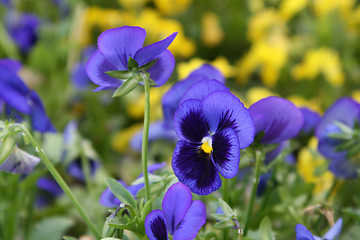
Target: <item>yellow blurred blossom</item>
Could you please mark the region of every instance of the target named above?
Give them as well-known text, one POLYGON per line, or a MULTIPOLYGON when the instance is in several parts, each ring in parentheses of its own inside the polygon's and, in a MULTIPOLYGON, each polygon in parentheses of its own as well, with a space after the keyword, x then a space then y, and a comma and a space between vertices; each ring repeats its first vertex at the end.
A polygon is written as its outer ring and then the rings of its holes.
POLYGON ((121 153, 127 152, 129 149, 129 143, 131 139, 134 135, 136 133, 141 129, 143 125, 141 124, 134 124, 129 127, 121 130, 117 133, 115 135, 112 139, 111 144, 113 149, 121 153))
POLYGON ((318 100, 314 98, 310 99, 307 99, 301 96, 297 95, 291 95, 286 98, 293 103, 298 107, 306 107, 320 114, 322 113, 322 112, 319 101, 318 100))
POLYGON ((203 14, 201 22, 201 36, 202 42, 206 45, 210 47, 214 47, 218 45, 223 41, 224 35, 222 28, 220 24, 218 15, 212 12, 207 12, 203 14))
POLYGON ((317 16, 321 17, 325 17, 326 16, 333 11, 334 11, 338 10, 341 14, 341 15, 345 17, 348 16, 355 2, 354 0, 316 0, 311 2, 313 2, 313 7, 317 16))
POLYGON ((306 79, 311 80, 317 77, 321 73, 323 74, 325 79, 331 84, 336 87, 342 86, 345 80, 339 56, 337 52, 331 49, 324 47, 318 49, 310 50, 306 53, 303 62, 295 66, 292 71, 292 75, 295 80, 299 80, 306 79))
POLYGON ((193 0, 154 0, 154 3, 158 10, 162 13, 166 15, 175 15, 180 13, 186 10, 191 5, 192 1, 193 0))
POLYGON ((246 107, 249 107, 256 102, 264 98, 271 96, 276 96, 278 95, 272 92, 267 88, 261 87, 251 87, 246 93, 246 97, 245 103, 244 103, 246 107))
POLYGON ((256 12, 262 10, 264 8, 264 4, 263 0, 248 0, 248 2, 249 8, 251 12, 256 12))
POLYGON ((129 9, 137 9, 142 7, 146 5, 149 1, 150 0, 118 0, 119 4, 123 7, 129 9))
POLYGON ((187 77, 190 73, 202 65, 206 63, 210 64, 218 69, 226 78, 234 76, 235 71, 233 65, 232 67, 226 58, 222 56, 218 56, 214 61, 210 62, 207 61, 199 58, 194 58, 187 62, 182 62, 177 64, 177 68, 178 76, 179 79, 183 79, 187 77))
POLYGON ((359 103, 360 103, 360 90, 357 90, 352 93, 352 98, 359 103))
POLYGON ((309 142, 308 147, 301 149, 298 156, 297 169, 299 173, 304 179, 305 182, 315 184, 314 193, 321 193, 326 191, 330 189, 333 181, 334 177, 330 171, 326 170, 321 170, 326 163, 326 159, 321 156, 316 150, 317 146, 317 140, 314 136, 309 142))
POLYGON ((281 16, 283 20, 287 21, 291 19, 294 15, 304 9, 307 5, 309 1, 307 0, 282 0, 280 4, 280 16, 281 16))

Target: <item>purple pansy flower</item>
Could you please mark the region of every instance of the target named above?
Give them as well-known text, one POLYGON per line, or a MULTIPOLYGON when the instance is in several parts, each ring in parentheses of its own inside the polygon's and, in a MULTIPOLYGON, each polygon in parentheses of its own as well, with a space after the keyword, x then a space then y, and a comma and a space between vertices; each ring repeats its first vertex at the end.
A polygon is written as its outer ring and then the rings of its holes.
MULTIPOLYGON (((99 203, 105 207, 112 208, 119 206, 121 202, 111 191, 108 187, 101 195, 99 203)), ((143 183, 127 186, 123 181, 119 180, 118 182, 120 183, 135 197, 138 191, 146 185, 143 183)), ((150 165, 148 168, 148 173, 152 173, 164 167, 166 164, 164 161, 163 163, 159 163, 150 165)), ((144 173, 141 173, 138 178, 142 177, 144 173)))
POLYGON ((146 71, 150 74, 150 78, 159 86, 163 85, 171 75, 175 65, 175 61, 173 55, 167 48, 176 37, 177 33, 172 34, 163 40, 159 41, 147 46, 143 47, 144 39, 145 41, 146 32, 143 28, 137 27, 126 26, 107 30, 100 35, 98 39, 98 49, 90 58, 86 66, 86 70, 90 79, 99 86, 95 91, 113 89, 117 89, 124 81, 109 76, 105 72, 118 70, 119 71, 128 70, 128 62, 130 57, 136 61, 139 67, 141 67, 154 60, 157 59, 156 63, 146 71))
POLYGON ((214 82, 205 87, 206 83, 198 83, 198 86, 188 90, 194 94, 187 94, 187 98, 180 104, 176 111, 174 120, 176 133, 180 140, 178 142, 174 151, 172 161, 172 166, 175 174, 181 182, 188 186, 192 192, 201 195, 207 195, 221 187, 221 181, 219 173, 226 178, 231 178, 237 175, 240 158, 240 149, 246 148, 253 142, 254 136, 254 125, 248 109, 245 108, 241 101, 227 90, 217 90, 212 92, 214 82))
POLYGON ((360 121, 360 104, 354 101, 353 99, 345 97, 338 100, 328 109, 322 118, 316 129, 315 134, 319 140, 318 149, 322 155, 331 160, 329 168, 336 176, 344 178, 354 178, 358 177, 357 170, 359 167, 359 160, 357 154, 359 152, 358 145, 356 141, 352 144, 349 145, 349 149, 336 149, 347 141, 351 141, 354 136, 354 129, 356 124, 358 125, 360 121), (344 133, 348 134, 350 138, 348 139, 336 139, 331 136, 335 134, 344 134, 344 133), (340 126, 340 125, 347 128, 346 133, 340 126), (352 152, 351 148, 355 148, 356 152, 352 152), (350 153, 351 151, 353 155, 351 157, 350 153))
POLYGON ((301 134, 309 135, 313 133, 315 129, 319 122, 320 122, 321 118, 319 114, 305 107, 301 108, 300 109, 304 119, 304 123, 300 131, 300 135, 301 134))
MULTIPOLYGON (((200 67, 192 72, 187 78, 173 85, 165 94, 162 99, 162 105, 164 117, 164 121, 158 121, 150 124, 149 131, 149 142, 154 141, 159 139, 163 139, 168 140, 172 142, 177 142, 178 138, 174 130, 174 118, 175 112, 183 96, 190 87, 196 83, 203 80, 204 81, 212 79, 224 83, 225 80, 219 70, 209 64, 205 64, 200 67)), ((142 137, 142 131, 139 131, 131 140, 130 145, 132 149, 139 152, 141 151, 142 137)))
POLYGON ((168 234, 172 235, 174 240, 188 240, 195 239, 200 229, 206 222, 206 210, 204 204, 199 200, 192 201, 192 194, 188 187, 187 187, 181 183, 176 183, 169 188, 164 197, 162 204, 162 210, 154 210, 148 214, 145 220, 145 230, 149 240, 168 240, 168 234))
POLYGON ((39 192, 36 197, 36 205, 39 207, 44 207, 48 205, 55 199, 64 193, 63 192, 63 191, 56 181, 48 177, 40 177, 36 183, 36 185, 39 190, 39 192))
POLYGON ((40 161, 40 158, 39 158, 28 153, 20 149, 16 146, 15 146, 11 153, 5 160, 5 161, 0 164, 0 171, 3 171, 15 174, 30 174, 40 161))
POLYGON ((0 62, 0 102, 4 102, 2 103, 5 104, 5 109, 0 109, 0 112, 5 111, 6 116, 14 116, 17 120, 22 121, 21 113, 30 116, 33 129, 42 133, 47 132, 54 132, 55 130, 50 120, 47 116, 43 105, 38 95, 33 91, 28 89, 24 82, 20 79, 16 73, 16 71, 20 69, 21 64, 16 61, 8 59, 2 59, 0 62))
POLYGON ((338 239, 341 232, 342 226, 342 222, 343 224, 342 218, 341 218, 337 220, 337 221, 324 236, 324 237, 321 238, 321 237, 314 236, 310 231, 306 229, 306 227, 301 224, 297 224, 295 228, 296 234, 296 240, 322 240, 320 239, 329 240, 336 240, 338 239))
POLYGON ((96 47, 94 46, 90 46, 85 49, 82 54, 82 60, 75 64, 75 65, 72 70, 71 75, 71 79, 72 83, 76 88, 78 90, 83 90, 87 87, 88 87, 91 82, 87 74, 86 69, 86 63, 90 56, 96 51, 96 47))

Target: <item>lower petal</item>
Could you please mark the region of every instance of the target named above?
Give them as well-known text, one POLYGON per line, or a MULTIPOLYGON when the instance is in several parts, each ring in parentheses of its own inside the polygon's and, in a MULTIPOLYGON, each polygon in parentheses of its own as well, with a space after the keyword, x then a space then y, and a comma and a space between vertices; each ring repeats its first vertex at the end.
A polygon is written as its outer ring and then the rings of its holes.
POLYGON ((221 180, 216 168, 208 155, 200 152, 199 149, 199 144, 192 143, 184 140, 180 140, 177 144, 173 154, 172 162, 172 166, 175 174, 178 177, 179 181, 188 186, 191 190, 193 192, 200 195, 205 195, 209 194, 221 187, 221 180))
POLYGON ((239 167, 240 157, 240 147, 238 137, 235 131, 231 128, 227 128, 217 133, 213 137, 213 151, 212 156, 216 167, 223 177, 227 178, 231 178, 236 176, 239 167))
POLYGON ((331 161, 330 165, 329 166, 329 170, 336 176, 340 178, 351 179, 357 178, 358 176, 357 169, 359 169, 359 164, 356 164, 355 161, 360 161, 358 160, 350 160, 345 158, 343 159, 335 160, 331 161))
POLYGON ((145 220, 145 230, 146 234, 149 239, 150 240, 167 240, 168 236, 164 218, 163 211, 159 210, 154 210, 148 214, 145 220))

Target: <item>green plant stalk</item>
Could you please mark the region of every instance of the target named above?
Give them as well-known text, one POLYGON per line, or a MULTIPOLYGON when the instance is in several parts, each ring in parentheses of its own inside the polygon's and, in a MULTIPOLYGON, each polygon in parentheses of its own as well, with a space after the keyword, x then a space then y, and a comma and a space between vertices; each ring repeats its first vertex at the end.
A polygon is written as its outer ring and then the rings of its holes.
POLYGON ((244 230, 243 235, 245 237, 249 228, 253 207, 256 193, 259 181, 260 169, 261 164, 262 160, 262 153, 258 150, 256 150, 255 153, 255 172, 253 180, 253 184, 252 186, 249 204, 246 214, 246 218, 244 230))
POLYGON ((81 156, 82 169, 83 171, 85 181, 87 189, 90 194, 91 191, 91 179, 90 166, 88 157, 85 154, 82 148, 82 146, 80 146, 81 156))
POLYGON ((150 190, 148 173, 147 169, 148 151, 148 137, 149 129, 150 109, 150 94, 149 77, 145 75, 143 75, 144 82, 145 98, 144 120, 143 132, 142 143, 142 156, 141 154, 142 160, 142 168, 144 179, 145 187, 145 191, 146 201, 150 200, 150 190))
POLYGON ((70 199, 79 213, 80 215, 88 226, 91 231, 97 239, 100 239, 101 237, 100 233, 97 231, 94 225, 86 213, 77 199, 56 169, 46 155, 44 151, 33 137, 29 131, 24 125, 20 124, 14 124, 14 126, 18 127, 26 136, 29 140, 30 142, 36 150, 37 153, 49 171, 57 182, 70 199))
MULTIPOLYGON (((229 180, 225 178, 223 178, 223 183, 222 187, 223 193, 223 199, 226 203, 230 204, 228 203, 229 199, 229 182, 228 182, 229 180)), ((227 240, 228 238, 228 231, 229 233, 228 229, 224 229, 223 232, 223 240, 227 240)))

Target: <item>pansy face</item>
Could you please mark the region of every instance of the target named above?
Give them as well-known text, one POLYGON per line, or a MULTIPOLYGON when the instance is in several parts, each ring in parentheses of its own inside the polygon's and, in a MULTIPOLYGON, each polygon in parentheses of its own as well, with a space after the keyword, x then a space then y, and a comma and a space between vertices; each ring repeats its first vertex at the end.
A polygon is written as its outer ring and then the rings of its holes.
POLYGON ((137 27, 124 26, 122 27, 107 30, 100 35, 98 39, 98 50, 92 55, 87 64, 86 70, 90 79, 99 86, 96 90, 116 89, 124 82, 120 80, 109 76, 104 72, 119 70, 129 70, 128 65, 129 57, 133 58, 138 63, 139 67, 143 66, 153 60, 157 59, 156 63, 149 69, 146 71, 150 74, 150 78, 159 86, 163 85, 169 78, 174 68, 175 62, 174 58, 170 51, 166 49, 174 39, 177 33, 172 34, 163 40, 144 47, 142 47, 146 36, 146 32, 143 28, 137 27))
POLYGON ((181 182, 188 186, 192 192, 202 195, 210 194, 221 186, 221 181, 219 173, 226 178, 232 178, 237 174, 240 157, 240 149, 245 148, 252 143, 254 135, 254 127, 252 119, 248 111, 238 99, 228 91, 217 90, 206 96, 201 100, 195 99, 190 99, 186 100, 180 104, 175 114, 175 130, 180 140, 178 142, 173 154, 172 165, 175 174, 181 182))

